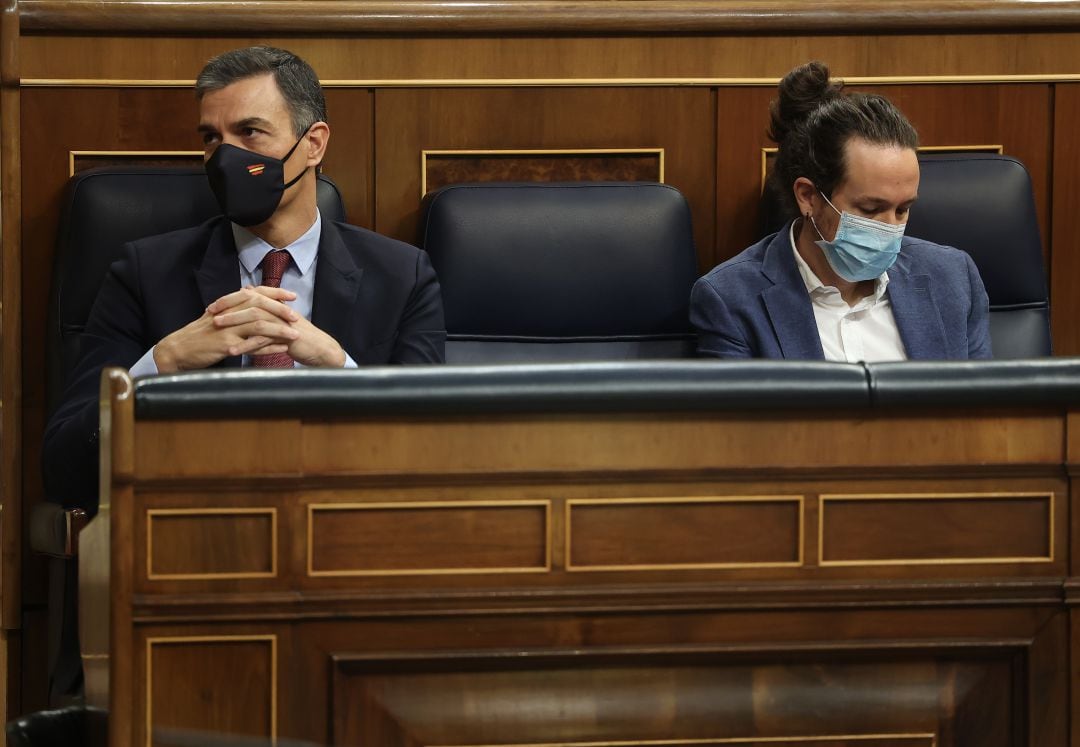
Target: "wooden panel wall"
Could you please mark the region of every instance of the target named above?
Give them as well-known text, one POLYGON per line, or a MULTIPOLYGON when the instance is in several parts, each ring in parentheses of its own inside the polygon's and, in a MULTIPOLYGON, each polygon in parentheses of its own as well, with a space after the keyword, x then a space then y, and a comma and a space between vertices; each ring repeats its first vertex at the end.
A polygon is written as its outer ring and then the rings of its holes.
MULTIPOLYGON (((926 145, 999 145, 1025 162, 1032 174, 1052 290, 1053 333, 1058 354, 1080 354, 1080 295, 1072 291, 1080 270, 1080 228, 1073 219, 1080 167, 1080 66, 1076 59, 1078 2, 1035 9, 1019 2, 975 3, 956 14, 896 11, 895 4, 824 2, 828 14, 801 3, 781 3, 747 35, 740 6, 716 2, 683 16, 661 1, 639 12, 624 4, 576 2, 522 16, 521 5, 498 5, 490 16, 459 15, 443 22, 436 4, 395 7, 392 3, 248 3, 206 16, 182 5, 134 6, 116 0, 84 6, 46 0, 5 0, 0 115, 3 268, 0 502, 4 510, 3 623, 17 641, 22 617, 27 631, 44 631, 45 581, 42 564, 20 546, 22 514, 41 498, 40 445, 47 409, 44 385, 46 304, 60 203, 72 150, 116 151, 118 159, 140 159, 139 150, 199 150, 190 82, 209 55, 250 43, 276 43, 309 58, 327 84, 333 136, 325 168, 342 189, 350 221, 415 242, 423 149, 664 149, 665 180, 682 190, 691 204, 701 271, 741 250, 759 235, 757 205, 767 106, 779 76, 807 59, 824 59, 858 88, 888 94, 911 116, 926 145), (247 36, 229 35, 222 28, 245 28, 247 36)), ((42 651, 36 642, 28 653, 25 708, 43 707, 42 651)))

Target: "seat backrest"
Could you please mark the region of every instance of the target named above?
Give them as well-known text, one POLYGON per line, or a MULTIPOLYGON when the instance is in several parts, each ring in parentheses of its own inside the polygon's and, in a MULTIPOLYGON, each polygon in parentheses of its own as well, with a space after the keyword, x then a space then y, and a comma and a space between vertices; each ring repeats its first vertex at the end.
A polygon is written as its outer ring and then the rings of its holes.
MULTIPOLYGON (((96 168, 79 172, 70 179, 65 193, 57 239, 49 304, 47 405, 52 409, 77 356, 78 341, 99 288, 111 263, 117 259, 124 243, 140 238, 197 225, 221 213, 203 170, 198 167, 133 167, 96 168)), ((319 174, 316 198, 324 218, 337 221, 345 220, 342 198, 334 184, 326 175, 319 174)))
MULTIPOLYGON (((963 250, 973 258, 984 283, 990 300, 990 330, 994 358, 1002 359, 1042 357, 1051 354, 1048 295, 1039 230, 1030 178, 1024 165, 1013 157, 981 153, 919 155, 921 174, 918 201, 912 212, 905 234, 963 250)), ((781 199, 767 188, 761 199, 764 233, 776 232, 788 219, 781 199)))
POLYGON ((991 338, 994 357, 1000 359, 1041 357, 1051 355, 1048 293, 1044 271, 1042 247, 1030 176, 1022 163, 1014 158, 989 154, 927 155, 920 158, 921 174, 918 203, 912 211, 907 230, 908 235, 959 248, 970 254, 978 268, 989 297, 991 338))
POLYGON ((689 209, 684 197, 673 187, 656 183, 580 182, 572 183, 494 183, 450 185, 428 196, 420 239, 440 278, 448 334, 447 361, 460 363, 516 361, 597 360, 687 357, 693 355, 695 340, 688 318, 688 297, 698 271, 689 209))

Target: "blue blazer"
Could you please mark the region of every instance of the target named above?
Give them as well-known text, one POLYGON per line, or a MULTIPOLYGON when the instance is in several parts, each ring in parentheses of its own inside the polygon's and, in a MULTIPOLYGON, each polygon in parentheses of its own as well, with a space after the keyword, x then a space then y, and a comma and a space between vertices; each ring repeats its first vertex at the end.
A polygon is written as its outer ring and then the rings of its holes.
MULTIPOLYGON (((698 355, 725 358, 824 359, 811 302, 793 255, 788 227, 765 238, 715 268, 696 282, 691 293, 690 318, 698 333, 698 355)), ((897 326, 909 359, 937 360, 991 358, 987 293, 972 259, 963 251, 905 236, 897 262, 888 272, 889 282, 887 291, 897 326)))

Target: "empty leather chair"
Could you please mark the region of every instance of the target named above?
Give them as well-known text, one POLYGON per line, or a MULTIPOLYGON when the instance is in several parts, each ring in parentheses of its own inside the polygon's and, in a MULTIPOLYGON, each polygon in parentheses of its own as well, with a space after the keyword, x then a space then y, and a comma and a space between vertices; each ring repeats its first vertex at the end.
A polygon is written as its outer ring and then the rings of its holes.
MULTIPOLYGON (((123 244, 135 239, 197 225, 221 213, 202 167, 102 167, 79 172, 70 179, 64 199, 57 238, 46 335, 47 357, 47 406, 50 414, 57 404, 67 378, 77 358, 79 339, 99 288, 111 263, 119 258, 123 244)), ((54 557, 50 565, 49 616, 50 704, 64 704, 81 689, 81 664, 78 657, 76 605, 77 567, 70 559, 77 551, 77 536, 72 536, 86 520, 85 514, 43 502, 35 505, 31 514, 31 544, 34 550, 54 557)), ((325 219, 345 221, 343 202, 335 184, 320 173, 317 188, 318 207, 325 219)))
MULTIPOLYGON (((989 297, 991 342, 995 359, 1031 358, 1051 355, 1048 293, 1045 276, 1041 242, 1030 177, 1022 163, 1012 157, 978 153, 919 156, 921 175, 918 201, 912 210, 905 234, 957 248, 969 253, 978 268, 989 297)), ((761 201, 765 234, 778 230, 787 220, 781 200, 767 188, 761 201)))
POLYGON ((448 333, 447 360, 452 363, 595 360, 692 357, 695 341, 688 319, 689 290, 698 275, 689 208, 683 196, 673 187, 656 183, 580 182, 572 183, 495 183, 450 185, 428 196, 421 241, 440 278, 448 333))

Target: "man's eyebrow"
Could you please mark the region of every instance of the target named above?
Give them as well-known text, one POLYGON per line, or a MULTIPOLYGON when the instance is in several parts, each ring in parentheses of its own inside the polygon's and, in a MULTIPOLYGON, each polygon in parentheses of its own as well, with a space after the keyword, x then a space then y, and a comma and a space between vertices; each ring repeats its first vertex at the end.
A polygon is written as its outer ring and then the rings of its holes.
MULTIPOLYGON (((263 129, 273 127, 270 121, 260 117, 248 117, 230 125, 230 129, 240 129, 257 126, 263 129)), ((197 132, 202 133, 213 133, 217 132, 217 128, 211 125, 204 123, 200 123, 197 127, 197 132)))
MULTIPOLYGON (((886 206, 892 204, 890 201, 884 198, 867 195, 856 197, 853 201, 854 203, 863 205, 870 204, 876 206, 886 206)), ((918 199, 917 195, 899 204, 901 205, 914 203, 918 199)))
POLYGON ((260 117, 248 117, 237 122, 231 126, 235 129, 242 129, 248 127, 257 126, 265 129, 272 127, 272 123, 270 121, 260 117))

